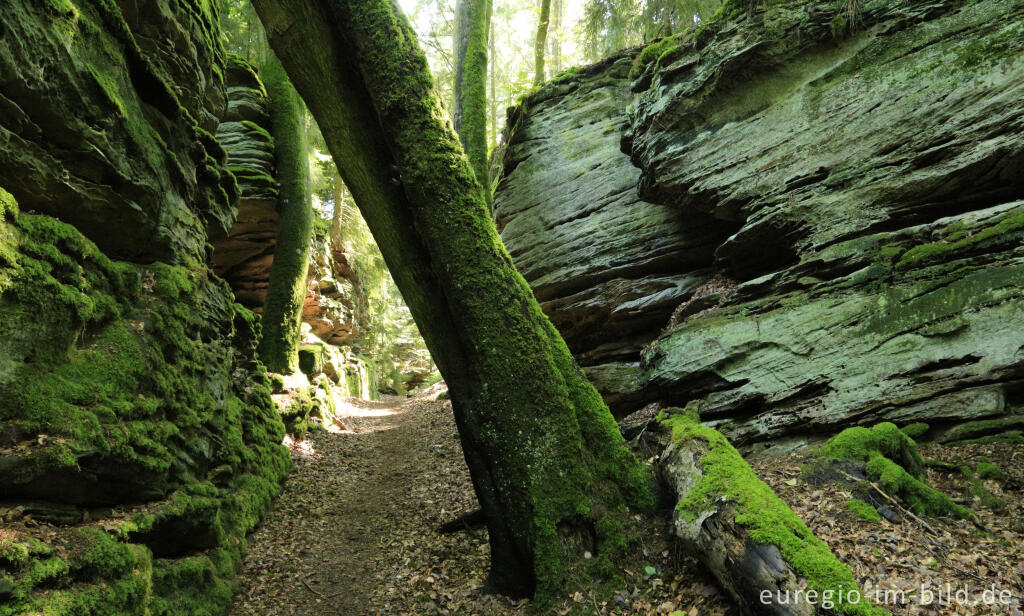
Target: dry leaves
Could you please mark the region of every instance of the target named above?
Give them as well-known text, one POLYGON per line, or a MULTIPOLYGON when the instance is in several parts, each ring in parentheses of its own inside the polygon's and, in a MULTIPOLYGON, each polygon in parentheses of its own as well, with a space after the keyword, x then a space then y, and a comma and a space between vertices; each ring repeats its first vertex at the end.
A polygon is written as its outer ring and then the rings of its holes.
POLYGON ((968 482, 958 473, 928 471, 928 482, 962 504, 975 510, 984 530, 965 520, 927 518, 927 522, 939 535, 934 537, 913 519, 905 518, 897 524, 884 519, 880 524, 868 524, 847 511, 845 502, 856 496, 854 483, 812 485, 797 477, 806 452, 751 461, 753 467, 853 571, 866 596, 879 599, 893 614, 922 615, 979 615, 998 614, 1021 616, 1024 593, 1024 518, 1024 446, 1008 444, 949 446, 930 444, 920 449, 925 458, 974 466, 982 459, 987 459, 1008 473, 1006 482, 985 481, 985 485, 1007 505, 1000 513, 985 509, 970 492, 968 482), (983 590, 994 588, 1014 595, 1005 603, 986 604, 983 590))
MULTIPOLYGON (((439 534, 437 526, 477 507, 448 402, 434 400, 439 388, 411 400, 392 398, 380 404, 352 400, 343 420, 349 433, 319 433, 304 441, 289 443, 295 465, 283 491, 263 525, 251 537, 233 612, 234 616, 363 615, 438 615, 481 616, 531 613, 528 602, 487 594, 482 590, 490 561, 485 528, 450 534, 439 534)), ((725 614, 730 606, 714 584, 672 549, 665 517, 638 518, 642 539, 635 547, 638 566, 622 573, 628 584, 602 596, 581 591, 567 596, 549 611, 558 614, 698 614, 713 616, 725 614)))

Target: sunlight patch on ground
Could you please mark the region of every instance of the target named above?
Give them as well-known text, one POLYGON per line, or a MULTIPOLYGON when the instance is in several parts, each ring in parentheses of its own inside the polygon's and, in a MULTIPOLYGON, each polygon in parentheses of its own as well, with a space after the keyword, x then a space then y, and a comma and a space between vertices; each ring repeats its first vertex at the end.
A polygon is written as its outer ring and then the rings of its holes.
POLYGON ((323 456, 315 449, 312 440, 302 440, 296 441, 291 434, 286 434, 282 442, 291 452, 294 457, 298 457, 310 460, 320 460, 323 456))

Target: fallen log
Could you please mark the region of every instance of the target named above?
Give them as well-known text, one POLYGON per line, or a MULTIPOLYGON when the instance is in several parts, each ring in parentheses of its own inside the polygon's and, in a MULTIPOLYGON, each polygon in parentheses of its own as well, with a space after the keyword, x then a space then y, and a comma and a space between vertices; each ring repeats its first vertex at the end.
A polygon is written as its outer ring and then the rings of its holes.
POLYGON ((883 615, 888 613, 862 596, 851 571, 753 471, 743 458, 721 433, 700 423, 695 409, 664 409, 659 419, 663 440, 668 442, 660 457, 657 469, 662 479, 678 498, 673 517, 673 532, 685 550, 703 563, 735 601, 745 615, 808 616, 822 614, 883 615))

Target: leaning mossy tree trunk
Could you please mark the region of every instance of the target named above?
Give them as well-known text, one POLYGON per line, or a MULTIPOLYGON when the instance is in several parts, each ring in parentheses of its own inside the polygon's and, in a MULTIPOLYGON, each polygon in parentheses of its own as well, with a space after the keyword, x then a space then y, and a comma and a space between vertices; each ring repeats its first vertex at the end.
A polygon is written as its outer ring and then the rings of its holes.
POLYGON ((862 597, 852 572, 755 473, 739 453, 720 432, 701 424, 695 410, 664 409, 661 424, 671 436, 659 462, 659 473, 678 496, 674 520, 674 532, 686 550, 700 560, 734 599, 745 614, 810 616, 817 614, 883 615, 888 613, 862 597), (800 579, 806 580, 806 588, 801 588, 800 579))
POLYGON ((490 204, 487 134, 487 69, 488 39, 491 17, 492 0, 457 0, 454 42, 455 67, 453 125, 478 181, 485 190, 485 197, 490 204))
POLYGON ((491 551, 490 587, 515 596, 554 597, 564 585, 566 572, 588 551, 599 556, 586 562, 600 566, 625 546, 624 527, 629 506, 647 507, 652 504, 652 476, 627 448, 607 407, 575 363, 562 339, 546 317, 500 241, 479 184, 435 94, 428 66, 404 14, 389 0, 254 0, 272 45, 317 120, 342 176, 368 224, 438 366, 448 385, 465 457, 488 526, 491 551))
POLYGON ((273 264, 270 273, 267 296, 263 309, 263 336, 259 349, 259 356, 271 372, 292 373, 298 370, 298 349, 301 336, 301 315, 306 289, 310 243, 313 225, 312 200, 307 147, 302 103, 279 61, 274 59, 264 68, 263 77, 269 96, 269 108, 275 145, 276 165, 279 183, 279 224, 273 264))

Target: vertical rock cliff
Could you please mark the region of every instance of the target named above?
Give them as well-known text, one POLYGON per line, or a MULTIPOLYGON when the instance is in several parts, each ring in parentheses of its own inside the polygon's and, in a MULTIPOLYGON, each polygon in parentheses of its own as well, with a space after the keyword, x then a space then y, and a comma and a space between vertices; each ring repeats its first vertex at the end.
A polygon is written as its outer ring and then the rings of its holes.
POLYGON ((5 524, 0 540, 0 613, 97 614, 211 614, 225 612, 231 597, 231 581, 245 547, 245 536, 264 514, 288 466, 281 421, 272 403, 266 377, 253 356, 258 323, 253 314, 235 302, 230 287, 210 269, 210 237, 223 236, 234 225, 238 187, 215 131, 228 110, 216 3, 209 0, 90 2, 59 0, 37 2, 5 1, 0 34, 0 335, 0 512, 5 524))
POLYGON ((937 428, 984 417, 1009 426, 1024 409, 1024 260, 1024 102, 1024 4, 1017 0, 970 2, 858 2, 854 18, 837 3, 778 2, 725 8, 726 18, 683 36, 564 77, 533 94, 511 115, 494 211, 513 257, 584 365, 596 363, 594 349, 622 348, 621 365, 589 367, 616 410, 629 413, 646 400, 675 405, 699 400, 702 415, 739 443, 826 433, 851 422, 930 422, 937 428), (579 315, 632 315, 635 310, 651 321, 642 328, 579 315), (639 281, 676 280, 660 305, 639 281), (683 239, 700 250, 667 252, 683 239))

